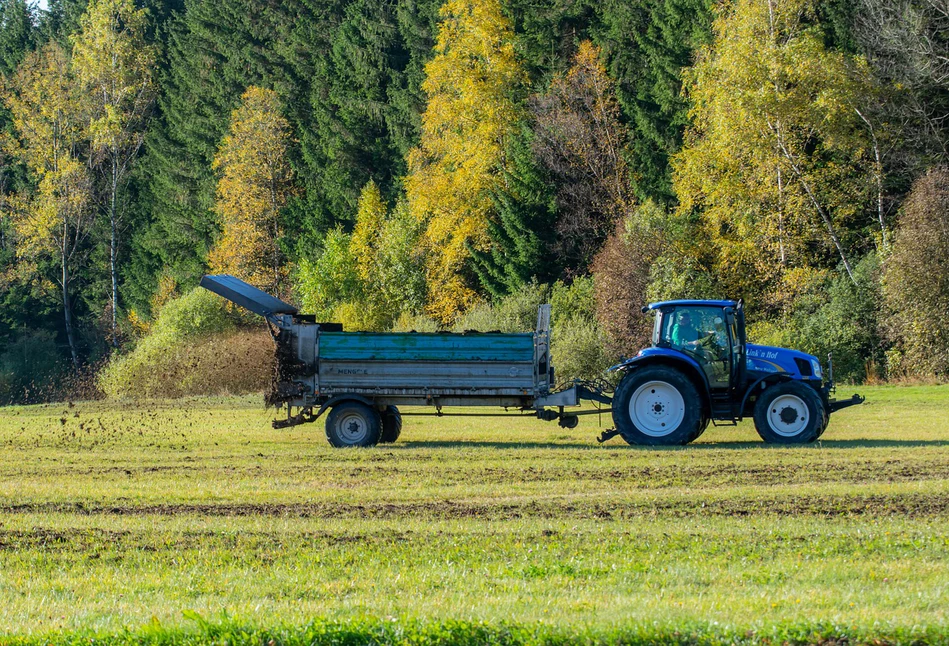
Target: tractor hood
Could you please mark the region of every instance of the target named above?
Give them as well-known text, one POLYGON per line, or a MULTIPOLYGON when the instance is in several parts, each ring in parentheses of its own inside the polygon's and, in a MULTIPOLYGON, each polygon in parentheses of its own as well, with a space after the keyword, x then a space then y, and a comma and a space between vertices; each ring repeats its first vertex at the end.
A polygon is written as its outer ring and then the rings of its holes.
POLYGON ((816 357, 799 351, 783 348, 751 344, 747 344, 747 366, 749 370, 768 373, 785 373, 793 377, 807 379, 813 378, 820 379, 822 375, 820 363, 816 357))

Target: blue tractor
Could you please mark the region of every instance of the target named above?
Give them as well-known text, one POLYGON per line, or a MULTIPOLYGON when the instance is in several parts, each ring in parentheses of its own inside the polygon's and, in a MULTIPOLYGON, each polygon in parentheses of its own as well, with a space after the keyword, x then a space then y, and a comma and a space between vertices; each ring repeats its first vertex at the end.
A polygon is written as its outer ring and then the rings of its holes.
POLYGON ((765 442, 785 444, 813 443, 826 430, 831 412, 864 402, 858 394, 844 401, 829 399, 834 390, 831 364, 825 381, 821 364, 817 357, 793 350, 746 343, 744 314, 740 300, 678 300, 651 304, 643 308, 643 313, 654 313, 655 319, 651 346, 610 369, 624 373, 613 397, 612 412, 617 434, 631 444, 650 445, 682 445, 694 441, 711 422, 732 425, 746 417, 753 417, 757 431, 765 442))

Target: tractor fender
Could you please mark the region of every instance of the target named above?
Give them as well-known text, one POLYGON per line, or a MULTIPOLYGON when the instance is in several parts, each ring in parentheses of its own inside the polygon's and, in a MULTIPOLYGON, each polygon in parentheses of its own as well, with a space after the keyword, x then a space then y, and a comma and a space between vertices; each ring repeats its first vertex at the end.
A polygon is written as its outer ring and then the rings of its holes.
POLYGON ((785 381, 792 381, 793 379, 790 375, 781 373, 770 373, 762 376, 755 380, 746 390, 742 399, 738 414, 743 417, 746 405, 751 394, 763 383, 767 384, 768 386, 785 381))
POLYGON ((610 368, 610 372, 618 371, 627 373, 648 365, 666 365, 680 370, 693 381, 703 400, 703 408, 710 413, 711 407, 711 393, 707 375, 698 362, 678 352, 662 348, 649 348, 632 358, 626 360, 610 368))
POLYGON ((364 404, 373 409, 376 405, 370 400, 360 395, 344 393, 345 394, 335 395, 322 404, 313 418, 314 421, 322 415, 328 409, 344 401, 356 401, 364 404))

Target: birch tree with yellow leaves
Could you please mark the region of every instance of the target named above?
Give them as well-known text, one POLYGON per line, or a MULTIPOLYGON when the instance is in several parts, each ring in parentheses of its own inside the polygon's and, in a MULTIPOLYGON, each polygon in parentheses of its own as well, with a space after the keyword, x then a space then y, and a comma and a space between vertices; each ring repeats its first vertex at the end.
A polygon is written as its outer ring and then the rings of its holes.
POLYGON ((421 87, 429 99, 422 119, 421 144, 408 154, 409 173, 405 182, 409 211, 425 225, 424 242, 427 254, 428 314, 446 323, 477 300, 477 294, 465 274, 470 248, 484 248, 488 242, 488 223, 493 204, 491 193, 502 182, 505 142, 514 132, 519 116, 518 100, 527 79, 515 55, 514 31, 498 0, 450 0, 440 9, 441 19, 434 57, 425 67, 426 78, 421 87))
POLYGON ((693 122, 683 150, 673 159, 674 183, 681 216, 699 215, 701 235, 692 240, 692 248, 706 260, 730 294, 750 296, 760 292, 768 284, 793 294, 795 281, 804 280, 808 271, 839 261, 848 278, 855 281, 848 234, 867 203, 875 184, 867 132, 858 109, 861 100, 871 93, 865 61, 828 49, 816 20, 814 0, 736 0, 714 23, 714 42, 699 52, 697 63, 686 75, 686 90, 694 105, 691 115, 693 122))
POLYGON ((286 290, 286 272, 279 244, 281 234, 280 211, 286 204, 292 189, 292 173, 287 157, 290 128, 288 121, 282 116, 279 98, 274 91, 252 86, 243 93, 239 107, 232 112, 229 133, 224 137, 212 167, 221 173, 214 210, 221 220, 222 234, 209 255, 209 264, 213 271, 228 273, 271 293, 283 294, 286 290))
POLYGON ((35 190, 10 200, 6 206, 17 240, 17 256, 29 267, 36 267, 36 262, 42 258, 54 259, 60 268, 56 280, 60 289, 66 333, 73 365, 78 371, 79 361, 74 327, 72 282, 86 257, 86 244, 92 229, 94 214, 90 207, 91 181, 83 156, 84 130, 81 100, 77 85, 72 75, 67 54, 54 40, 40 50, 28 55, 18 69, 4 98, 17 136, 4 141, 9 153, 26 167, 35 183, 35 190))
POLYGON ((155 94, 153 72, 156 62, 156 50, 145 43, 146 9, 136 9, 133 0, 93 0, 80 20, 80 31, 72 37, 72 66, 81 90, 87 112, 87 126, 93 167, 102 179, 98 198, 100 211, 108 223, 109 237, 109 269, 111 281, 111 339, 113 346, 118 344, 117 318, 119 306, 118 275, 120 237, 125 230, 123 192, 144 138, 145 128, 155 94))

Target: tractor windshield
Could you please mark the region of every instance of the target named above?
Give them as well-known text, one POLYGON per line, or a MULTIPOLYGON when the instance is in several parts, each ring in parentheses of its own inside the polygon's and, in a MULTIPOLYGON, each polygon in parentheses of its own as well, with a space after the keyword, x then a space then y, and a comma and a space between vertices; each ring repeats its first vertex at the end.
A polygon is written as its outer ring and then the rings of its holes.
POLYGON ((659 345, 683 351, 704 361, 720 361, 727 358, 730 345, 727 327, 724 321, 723 313, 720 308, 703 306, 683 306, 664 312, 658 322, 655 339, 659 345))

